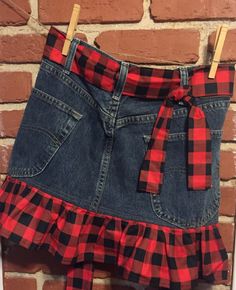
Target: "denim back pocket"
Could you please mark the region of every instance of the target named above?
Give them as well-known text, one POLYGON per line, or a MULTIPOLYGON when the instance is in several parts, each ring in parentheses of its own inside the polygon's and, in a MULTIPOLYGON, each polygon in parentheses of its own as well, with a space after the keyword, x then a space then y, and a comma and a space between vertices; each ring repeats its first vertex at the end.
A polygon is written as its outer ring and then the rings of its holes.
MULTIPOLYGON (((201 105, 203 109, 211 131, 212 149, 212 188, 205 190, 188 190, 187 183, 187 115, 186 109, 178 109, 173 117, 171 124, 170 133, 168 139, 166 151, 166 159, 165 163, 163 185, 159 194, 150 194, 151 203, 153 210, 157 216, 171 223, 183 228, 188 227, 197 227, 205 224, 214 217, 218 210, 220 201, 220 178, 219 174, 220 152, 220 148, 222 133, 222 129, 229 102, 229 98, 227 97, 220 100, 216 97, 201 105)), ((150 135, 144 134, 143 138, 146 148, 150 139, 150 135)))
POLYGON ((11 176, 18 177, 27 177, 34 176, 42 172, 53 157, 73 130, 82 117, 83 115, 64 102, 53 96, 35 87, 31 90, 31 94, 26 106, 23 116, 12 150, 8 166, 8 172, 11 176))

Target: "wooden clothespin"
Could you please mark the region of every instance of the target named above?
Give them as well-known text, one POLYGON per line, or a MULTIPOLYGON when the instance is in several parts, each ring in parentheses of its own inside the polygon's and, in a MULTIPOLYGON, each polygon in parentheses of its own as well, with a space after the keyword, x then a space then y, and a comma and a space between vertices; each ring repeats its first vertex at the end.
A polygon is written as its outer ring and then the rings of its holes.
POLYGON ((210 78, 214 79, 220 59, 222 51, 226 36, 229 26, 225 24, 224 25, 220 25, 217 30, 214 46, 213 53, 213 57, 208 78, 210 78))
POLYGON ((65 41, 63 47, 62 54, 66 56, 67 56, 71 42, 74 36, 74 35, 77 25, 79 17, 80 9, 80 5, 78 4, 74 4, 72 13, 70 21, 67 32, 65 41))

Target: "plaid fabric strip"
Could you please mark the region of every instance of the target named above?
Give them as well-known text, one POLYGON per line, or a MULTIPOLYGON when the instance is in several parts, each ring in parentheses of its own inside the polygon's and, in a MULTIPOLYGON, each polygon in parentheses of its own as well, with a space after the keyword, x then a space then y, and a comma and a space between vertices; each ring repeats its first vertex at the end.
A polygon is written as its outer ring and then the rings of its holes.
POLYGON ((173 111, 173 103, 175 102, 181 101, 188 105, 190 109, 188 120, 188 188, 191 190, 206 190, 212 186, 211 169, 212 156, 211 149, 211 137, 210 130, 204 111, 200 108, 194 105, 194 98, 190 96, 190 87, 188 86, 175 88, 166 98, 161 105, 155 124, 153 128, 151 137, 140 171, 138 186, 138 190, 156 194, 160 193, 163 182, 164 169, 165 163, 167 142, 173 111))
POLYGON ((192 104, 195 99, 188 96, 183 100, 191 106, 188 119, 188 186, 189 190, 206 190, 212 187, 212 171, 211 173, 212 156, 211 135, 210 130, 204 111, 200 108, 192 104))
POLYGON ((67 290, 90 290, 93 272, 93 262, 103 263, 115 265, 119 276, 124 279, 147 286, 156 287, 165 287, 174 290, 190 290, 199 278, 218 283, 222 283, 228 279, 228 257, 219 231, 218 224, 213 224, 196 228, 183 229, 124 219, 108 215, 96 213, 80 207, 58 198, 11 176, 6 176, 0 190, 0 235, 5 238, 28 249, 34 249, 45 248, 62 263, 70 266, 67 275, 67 290))
POLYGON ((69 267, 67 273, 66 290, 92 290, 93 284, 93 280, 94 264, 92 263, 81 262, 69 267))
POLYGON ((148 148, 145 154, 144 159, 140 171, 138 186, 137 190, 153 193, 155 193, 159 191, 163 181, 164 167, 166 155, 167 140, 173 111, 172 105, 169 101, 167 106, 167 100, 165 100, 161 106, 159 111, 158 116, 155 122, 152 133, 151 138, 148 144, 148 148))
MULTIPOLYGON (((83 77, 89 82, 109 92, 113 91, 119 76, 120 65, 120 61, 103 51, 96 48, 88 43, 81 40, 79 44, 72 64, 71 71, 83 77)), ((123 94, 132 97, 148 99, 163 99, 175 88, 180 85, 180 75, 178 69, 153 68, 142 66, 138 66, 133 63, 129 63, 129 68, 127 77, 123 92, 123 94)), ((210 66, 206 65, 194 67, 189 71, 190 76, 189 83, 191 87, 193 96, 196 97, 218 96, 227 95, 231 96, 233 92, 234 76, 235 70, 233 64, 219 64, 215 79, 209 79, 208 76, 210 66)), ((62 48, 65 40, 66 34, 55 27, 51 25, 46 41, 43 53, 43 58, 47 58, 54 62, 64 66, 66 57, 61 54, 62 48)))

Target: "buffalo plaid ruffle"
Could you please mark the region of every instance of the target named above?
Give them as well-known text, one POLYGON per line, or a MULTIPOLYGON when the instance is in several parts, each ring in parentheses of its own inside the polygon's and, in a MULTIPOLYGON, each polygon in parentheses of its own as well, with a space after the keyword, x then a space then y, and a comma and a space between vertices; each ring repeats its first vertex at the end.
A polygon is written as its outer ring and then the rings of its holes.
MULTIPOLYGON (((148 99, 163 99, 163 102, 158 112, 149 143, 142 162, 137 180, 137 190, 143 192, 147 192, 155 194, 159 194, 163 183, 166 154, 167 140, 172 117, 174 102, 182 101, 185 105, 189 107, 188 124, 188 137, 187 170, 188 180, 187 185, 189 190, 207 190, 212 186, 211 165, 212 161, 210 128, 203 110, 194 104, 195 97, 221 96, 223 95, 231 97, 233 93, 233 86, 235 69, 233 64, 219 64, 215 79, 209 79, 208 76, 210 66, 198 66, 189 70, 188 89, 180 86, 181 81, 180 77, 180 73, 178 69, 159 69, 140 66, 129 63, 128 72, 123 91, 124 95, 132 97, 148 99)), ((114 58, 110 55, 81 40, 76 50, 74 59, 71 67, 71 71, 83 77, 89 82, 100 88, 110 92, 114 90, 115 85, 119 75, 120 65, 120 61, 114 58)), ((61 53, 66 34, 51 25, 42 56, 64 66, 66 58, 61 53)))
POLYGON ((118 277, 150 287, 162 287, 174 290, 191 290, 200 278, 215 284, 225 282, 228 278, 228 258, 222 238, 219 231, 219 223, 195 228, 183 229, 157 225, 133 220, 129 220, 93 212, 60 199, 13 177, 7 175, 0 189, 0 235, 21 246, 28 249, 36 249, 45 248, 62 263, 68 266, 66 290, 92 290, 94 262, 114 264, 118 277))

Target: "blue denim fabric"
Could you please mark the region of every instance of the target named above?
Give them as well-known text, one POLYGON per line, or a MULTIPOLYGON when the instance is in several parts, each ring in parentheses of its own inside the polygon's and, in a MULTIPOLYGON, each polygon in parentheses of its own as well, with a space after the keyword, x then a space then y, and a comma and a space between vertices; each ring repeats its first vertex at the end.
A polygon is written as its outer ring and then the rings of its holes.
MULTIPOLYGON (((215 96, 200 98, 196 98, 197 103, 204 111, 211 130, 213 161, 212 165, 213 179, 213 187, 205 191, 188 191, 186 183, 186 161, 187 155, 186 146, 187 142, 186 133, 187 108, 181 102, 174 105, 173 119, 171 123, 162 191, 160 195, 155 195, 136 191, 137 184, 140 168, 162 100, 147 100, 121 95, 127 71, 127 63, 122 62, 120 78, 117 83, 115 91, 111 93, 97 87, 78 75, 69 71, 74 52, 72 47, 65 67, 45 58, 42 59, 39 71, 22 119, 9 162, 8 171, 10 175, 53 195, 70 202, 78 206, 95 212, 117 216, 125 219, 129 219, 174 227, 186 228, 217 223, 220 198, 219 158, 223 124, 230 101, 230 96, 215 96)), ((186 74, 192 67, 185 67, 180 69, 183 83, 187 80, 186 74)))

